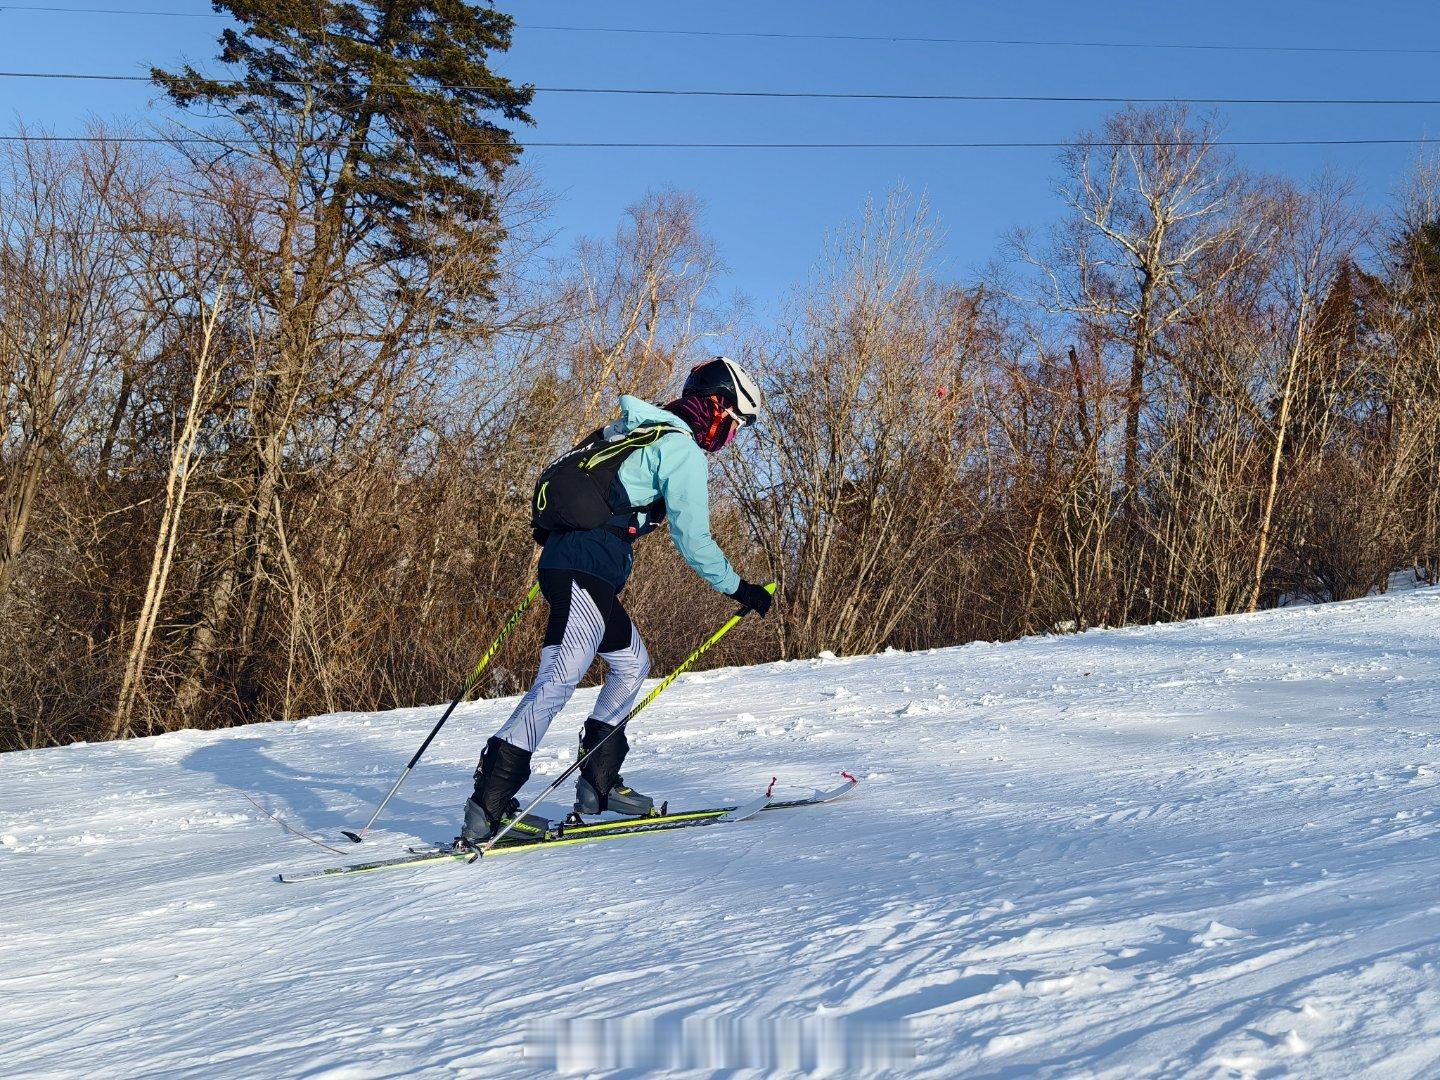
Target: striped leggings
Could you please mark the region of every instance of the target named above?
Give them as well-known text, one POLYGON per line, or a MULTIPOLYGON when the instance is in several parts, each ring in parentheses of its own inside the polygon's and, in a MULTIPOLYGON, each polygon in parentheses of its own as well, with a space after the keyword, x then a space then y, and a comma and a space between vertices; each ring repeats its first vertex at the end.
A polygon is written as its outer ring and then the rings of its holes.
POLYGON ((521 749, 534 752, 554 718, 563 710, 597 654, 607 663, 606 677, 591 716, 613 726, 627 713, 649 671, 650 657, 637 631, 611 585, 588 574, 558 570, 540 570, 540 588, 549 605, 549 619, 536 680, 497 734, 501 739, 521 749))

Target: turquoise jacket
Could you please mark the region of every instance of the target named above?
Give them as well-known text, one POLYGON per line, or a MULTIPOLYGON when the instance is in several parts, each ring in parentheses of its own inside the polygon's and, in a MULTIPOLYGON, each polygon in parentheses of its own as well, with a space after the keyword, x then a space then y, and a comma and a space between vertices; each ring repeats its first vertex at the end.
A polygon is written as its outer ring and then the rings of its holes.
MULTIPOLYGON (((741 579, 710 534, 707 460, 681 418, 634 396, 620 396, 621 417, 605 428, 606 439, 616 438, 645 424, 666 423, 681 429, 629 454, 615 476, 630 506, 644 506, 663 499, 668 525, 674 544, 689 566, 716 590, 726 595, 738 588, 741 579)), ((631 544, 606 528, 554 534, 546 541, 539 564, 540 569, 567 570, 595 575, 620 590, 629 578, 633 563, 631 544)), ((639 516, 642 531, 648 523, 642 512, 639 516)))

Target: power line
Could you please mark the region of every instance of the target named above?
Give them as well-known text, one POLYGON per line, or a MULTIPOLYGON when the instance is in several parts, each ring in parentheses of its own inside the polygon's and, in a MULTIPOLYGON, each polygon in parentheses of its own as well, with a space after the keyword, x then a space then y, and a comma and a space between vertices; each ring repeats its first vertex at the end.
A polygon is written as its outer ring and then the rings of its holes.
MULTIPOLYGON (((1194 141, 1083 141, 921 142, 897 143, 817 142, 802 143, 784 142, 635 142, 613 141, 518 141, 514 144, 528 149, 580 148, 591 149, 752 150, 929 150, 1060 149, 1079 145, 1103 149, 1144 148, 1190 148, 1203 145, 1218 147, 1294 147, 1416 145, 1432 145, 1440 141, 1440 136, 1403 138, 1268 139, 1221 139, 1203 143, 1194 141)), ((201 137, 37 135, 2 135, 0 142, 150 144, 183 145, 259 145, 253 140, 235 140, 201 137)))
MULTIPOLYGON (((678 88, 651 88, 534 86, 534 92, 559 94, 721 98, 856 100, 911 102, 1137 104, 1253 105, 1288 106, 1440 106, 1440 99, 1394 98, 1285 98, 1172 96, 970 94, 849 91, 714 90, 678 88)), ((102 73, 77 73, 0 71, 0 78, 22 78, 48 80, 151 82, 151 76, 102 73)), ((482 84, 437 84, 429 84, 432 89, 481 91, 495 88, 482 84)), ((253 80, 261 84, 277 86, 334 85, 329 83, 294 80, 253 80)), ((202 78, 223 85, 244 85, 252 80, 233 78, 202 78)))
POLYGON ((38 13, 95 14, 133 16, 147 16, 216 19, 225 19, 229 16, 211 12, 188 12, 151 10, 53 6, 0 4, 0 13, 8 11, 38 13))
POLYGON ((643 28, 625 28, 521 24, 520 29, 564 32, 793 40, 816 40, 850 42, 899 43, 975 46, 1181 50, 1212 51, 1380 54, 1440 54, 1440 48, 1384 48, 1333 46, 1244 45, 1172 43, 1145 43, 1028 39, 997 39, 884 35, 828 34, 745 31, 690 30, 643 28))
MULTIPOLYGON (((611 27, 518 23, 517 29, 529 31, 626 35, 731 38, 770 40, 945 45, 993 47, 1080 48, 1138 50, 1161 50, 1382 55, 1437 55, 1440 49, 1348 46, 1238 45, 1211 43, 1140 42, 885 35, 611 27)), ((143 9, 77 7, 72 6, 0 4, 0 12, 14 12, 225 19, 229 17, 218 13, 143 9)))
POLYGON ((642 88, 535 87, 538 93, 740 98, 957 102, 1042 103, 1269 105, 1327 105, 1422 106, 1440 105, 1440 99, 1249 98, 1149 96, 1050 95, 916 93, 845 91, 706 90, 700 89, 642 88))

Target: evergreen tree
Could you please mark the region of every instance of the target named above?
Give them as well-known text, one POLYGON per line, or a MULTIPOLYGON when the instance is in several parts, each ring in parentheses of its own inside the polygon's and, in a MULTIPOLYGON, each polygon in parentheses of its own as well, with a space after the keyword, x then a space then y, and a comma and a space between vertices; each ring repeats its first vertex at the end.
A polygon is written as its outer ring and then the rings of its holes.
POLYGON ((1425 218, 1410 222, 1391 244, 1392 267, 1388 284, 1401 351, 1417 359, 1411 374, 1414 379, 1414 391, 1433 399, 1440 399, 1440 366, 1435 355, 1435 343, 1440 322, 1440 218, 1425 218))
POLYGON ((205 77, 190 66, 175 74, 155 69, 152 76, 182 108, 210 108, 241 126, 248 149, 303 177, 302 199, 314 202, 316 247, 332 258, 363 244, 382 261, 434 257, 458 243, 482 243, 492 254, 500 239, 494 187, 521 151, 509 132, 490 117, 528 123, 533 89, 514 86, 486 65, 491 52, 508 50, 513 21, 508 15, 459 0, 380 0, 372 4, 333 0, 215 0, 213 7, 241 24, 221 33, 219 60, 244 72, 231 81, 205 77))
POLYGON ((151 74, 176 104, 223 120, 212 139, 221 152, 196 170, 206 227, 215 229, 212 260, 226 271, 246 346, 219 412, 231 439, 214 464, 212 549, 195 590, 174 712, 186 717, 237 718, 276 714, 288 682, 265 643, 284 612, 276 583, 286 581, 284 517, 296 486, 306 484, 305 446, 338 446, 366 424, 375 424, 445 376, 436 366, 441 336, 486 332, 501 240, 499 183, 521 149, 495 118, 525 122, 532 93, 491 72, 486 59, 510 45, 511 18, 455 0, 215 0, 214 7, 239 23, 221 34, 219 60, 237 70, 234 79, 208 78, 192 68, 151 74))

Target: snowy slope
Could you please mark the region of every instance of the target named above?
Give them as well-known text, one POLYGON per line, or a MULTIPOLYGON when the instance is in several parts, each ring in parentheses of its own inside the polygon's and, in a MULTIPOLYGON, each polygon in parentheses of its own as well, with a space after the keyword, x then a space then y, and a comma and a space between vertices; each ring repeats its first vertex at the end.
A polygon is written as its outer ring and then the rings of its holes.
MULTIPOLYGON (((0 1075, 19 1076, 353 1077, 546 1075, 560 1069, 637 1077, 666 1064, 700 1075, 729 1064, 754 1077, 817 1064, 854 1076, 867 1052, 893 1076, 1436 1076, 1440 1067, 1440 589, 1336 605, 992 646, 725 670, 685 678, 638 721, 627 779, 682 806, 750 797, 778 774, 777 794, 830 784, 845 767, 865 781, 850 801, 673 835, 303 885, 275 885, 273 874, 339 860, 281 831, 240 797, 242 791, 325 837, 364 818, 437 714, 432 709, 353 715, 0 757, 0 1075)), ((492 700, 459 713, 411 779, 366 854, 388 854, 412 837, 449 838, 480 745, 509 708, 492 700)), ((585 693, 536 759, 551 776, 568 760, 585 693)))

